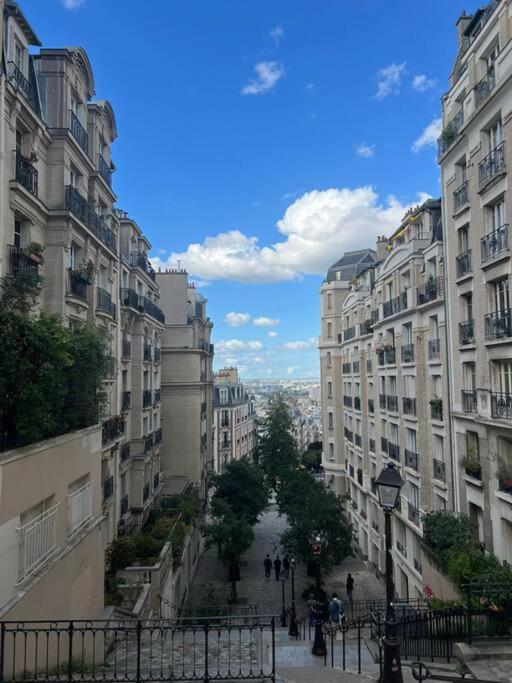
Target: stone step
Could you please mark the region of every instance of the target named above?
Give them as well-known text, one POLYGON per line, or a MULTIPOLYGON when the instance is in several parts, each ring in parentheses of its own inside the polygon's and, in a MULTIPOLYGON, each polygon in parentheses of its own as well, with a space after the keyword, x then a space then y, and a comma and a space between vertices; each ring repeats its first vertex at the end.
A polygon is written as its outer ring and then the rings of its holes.
POLYGON ((276 683, 314 683, 375 683, 378 679, 373 675, 359 674, 341 670, 322 667, 278 667, 276 671, 276 683))

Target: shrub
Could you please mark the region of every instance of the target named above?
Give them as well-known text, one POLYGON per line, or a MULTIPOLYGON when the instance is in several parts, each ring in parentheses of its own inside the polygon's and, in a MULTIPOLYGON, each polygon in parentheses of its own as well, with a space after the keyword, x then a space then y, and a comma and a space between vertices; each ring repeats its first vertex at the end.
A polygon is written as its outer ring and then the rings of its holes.
POLYGON ((473 538, 475 527, 467 515, 459 515, 446 511, 434 511, 426 514, 423 518, 424 542, 434 551, 439 562, 442 568, 446 571, 448 562, 448 556, 453 549, 461 545, 469 543, 473 538))
POLYGON ((174 520, 168 516, 163 516, 156 521, 151 529, 151 534, 155 539, 160 540, 165 540, 167 539, 174 524, 174 520))
POLYGON ((134 562, 136 556, 134 540, 130 537, 124 536, 113 541, 107 549, 107 567, 108 573, 114 574, 119 571, 130 565, 134 562))
POLYGON ((171 544, 173 563, 173 569, 176 570, 181 564, 185 541, 186 536, 185 527, 182 521, 178 520, 175 525, 170 538, 171 544))
POLYGON ((163 547, 164 542, 155 538, 152 535, 145 533, 135 536, 133 540, 135 549, 136 557, 142 559, 146 559, 158 556, 163 547))

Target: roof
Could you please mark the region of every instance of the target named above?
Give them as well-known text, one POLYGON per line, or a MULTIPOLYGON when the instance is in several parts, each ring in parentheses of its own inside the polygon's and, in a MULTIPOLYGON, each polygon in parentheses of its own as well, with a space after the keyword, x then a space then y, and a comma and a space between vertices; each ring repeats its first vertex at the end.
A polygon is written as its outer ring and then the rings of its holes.
POLYGON ((219 408, 224 406, 237 405, 247 402, 249 397, 246 391, 244 390, 242 385, 228 384, 213 385, 213 406, 219 408), (228 401, 220 402, 220 390, 222 389, 228 391, 228 401), (240 387, 242 388, 242 396, 237 398, 236 389, 240 387))
POLYGON ((343 257, 336 262, 328 269, 326 281, 330 282, 336 279, 335 273, 341 270, 341 279, 347 281, 360 275, 370 268, 375 268, 377 264, 376 251, 369 249, 363 249, 354 251, 346 252, 343 257))
POLYGON ((42 44, 38 37, 32 28, 19 6, 18 3, 13 0, 7 0, 5 7, 5 10, 15 16, 29 44, 41 47, 42 44))

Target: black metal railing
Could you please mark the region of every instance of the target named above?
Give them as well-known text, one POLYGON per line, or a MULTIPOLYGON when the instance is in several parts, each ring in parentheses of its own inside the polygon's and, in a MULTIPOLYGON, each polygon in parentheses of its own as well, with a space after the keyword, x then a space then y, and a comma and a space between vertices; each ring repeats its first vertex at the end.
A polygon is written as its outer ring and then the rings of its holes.
POLYGON ((34 91, 30 82, 23 72, 15 62, 9 60, 8 64, 9 72, 9 80, 14 83, 16 87, 20 90, 27 100, 32 104, 34 100, 34 91))
POLYGON ((390 441, 388 443, 388 456, 396 461, 400 461, 400 446, 390 441))
POLYGON ((445 482, 446 477, 445 470, 445 462, 435 458, 433 460, 433 472, 434 478, 440 481, 445 482))
POLYGON ((367 400, 368 406, 368 411, 373 414, 375 412, 374 409, 374 401, 373 399, 369 399, 367 400))
POLYGON ((130 408, 131 396, 131 392, 129 391, 124 391, 123 390, 121 400, 122 398, 122 410, 125 411, 129 409, 130 408))
POLYGON ((70 127, 69 129, 81 148, 88 154, 88 136, 87 132, 74 112, 70 109, 70 127))
POLYGON ((512 336, 512 309, 508 309, 502 310, 487 314, 484 317, 485 338, 489 340, 503 339, 512 336))
POLYGON ((504 419, 512 419, 512 393, 500 392, 491 392, 491 414, 493 418, 504 419))
POLYGON ((158 428, 154 433, 154 444, 155 446, 161 443, 162 439, 162 428, 158 428))
POLYGON ((361 447, 362 441, 361 434, 355 433, 354 436, 354 442, 356 446, 361 447))
POLYGON ((470 181, 466 180, 453 192, 453 201, 454 211, 458 211, 461 207, 467 204, 469 200, 469 194, 468 190, 469 182, 470 181))
POLYGON ((143 359, 146 363, 147 362, 151 361, 152 357, 152 348, 150 344, 144 344, 143 349, 143 359))
POLYGON ((352 407, 353 403, 353 401, 352 396, 346 395, 344 395, 343 398, 343 403, 345 407, 352 407))
POLYGON ((154 350, 154 361, 156 362, 160 362, 161 360, 161 348, 159 347, 155 347, 154 350))
POLYGON ((149 433, 143 437, 143 443, 144 453, 148 453, 153 447, 154 443, 154 437, 153 433, 149 433))
POLYGON ((115 321, 116 318, 116 305, 112 301, 111 294, 107 291, 101 287, 97 287, 96 308, 98 310, 107 313, 112 316, 115 321))
POLYGON ((416 525, 419 526, 420 522, 420 512, 418 508, 413 504, 410 502, 408 502, 408 519, 416 525))
POLYGON ((418 470, 418 455, 417 453, 406 448, 404 450, 405 466, 409 467, 415 470, 418 470))
POLYGON ((107 218, 97 214, 94 205, 81 195, 79 191, 71 185, 66 185, 65 208, 69 211, 85 224, 98 239, 114 252, 117 253, 117 239, 115 234, 107 225, 107 218))
POLYGON ((440 341, 437 337, 437 339, 432 339, 428 341, 428 360, 435 360, 440 358, 440 341))
POLYGON ((383 303, 383 317, 385 318, 390 316, 403 310, 407 310, 407 292, 402 292, 400 295, 388 301, 383 303))
POLYGON ((155 405, 160 403, 161 401, 161 389, 159 388, 160 389, 156 389, 154 393, 154 397, 153 402, 155 405))
POLYGON ((105 181, 110 187, 112 183, 112 169, 111 167, 100 153, 98 155, 98 170, 99 174, 105 181))
POLYGON ((371 438, 369 438, 369 450, 374 453, 375 453, 375 440, 371 438))
POLYGON ((471 272, 472 271, 471 258, 471 249, 470 249, 456 256, 456 273, 457 279, 471 272))
POLYGON ((82 272, 70 269, 67 269, 67 294, 86 301, 88 281, 82 272))
POLYGON ((165 323, 165 316, 161 309, 153 302, 146 297, 144 297, 144 312, 152 317, 156 320, 162 323, 165 323))
POLYGON ((463 412, 468 413, 477 412, 477 395, 475 390, 461 390, 461 403, 463 412))
POLYGON ((436 420, 443 421, 443 403, 442 399, 432 399, 430 402, 431 414, 431 418, 436 420))
POLYGON ((442 277, 430 278, 424 283, 416 288, 417 306, 442 298, 444 295, 444 281, 442 277))
POLYGON ((129 253, 129 266, 138 268, 142 270, 151 277, 154 281, 156 276, 154 270, 147 258, 146 254, 137 251, 133 251, 129 253))
POLYGON ((128 442, 122 444, 120 450, 120 456, 121 462, 126 462, 130 457, 130 443, 128 442))
POLYGON ((372 322, 370 318, 365 320, 364 320, 360 327, 360 335, 367 335, 372 333, 372 322))
POLYGON ((501 255, 508 251, 508 224, 504 224, 481 238, 481 261, 484 263, 501 255))
POLYGON ((478 165, 479 182, 480 186, 484 185, 493 178, 505 168, 505 143, 503 141, 487 154, 478 165))
POLYGON ((351 372, 351 363, 343 363, 342 366, 342 370, 343 374, 350 374, 351 372))
POLYGON ((475 89, 475 93, 476 105, 479 106, 483 101, 487 99, 489 95, 495 87, 496 81, 495 72, 493 68, 490 71, 486 73, 482 79, 476 84, 475 89))
POLYGON ((360 374, 360 361, 354 361, 352 365, 352 369, 354 374, 360 374))
POLYGON ((361 400, 360 396, 355 396, 353 400, 354 400, 354 409, 358 411, 362 410, 361 409, 361 400))
POLYGON ((362 487, 363 483, 363 472, 361 468, 358 468, 357 471, 357 481, 362 487))
POLYGON ((143 502, 145 502, 149 499, 150 495, 150 486, 149 482, 145 484, 143 488, 143 502))
POLYGON ((390 347, 384 350, 385 357, 385 360, 386 364, 395 364, 396 360, 396 351, 395 347, 390 347))
POLYGON ((353 440, 353 431, 348 429, 346 426, 344 429, 344 435, 348 440, 352 442, 353 440))
POLYGON ((464 122, 464 113, 462 107, 444 129, 438 139, 438 149, 437 151, 438 157, 442 156, 449 148, 458 136, 464 122))
POLYGON ((33 165, 30 160, 23 156, 19 150, 16 150, 15 167, 15 180, 19 183, 32 194, 37 197, 38 195, 38 170, 33 165))
POLYGON ((124 339, 122 341, 122 358, 130 358, 131 356, 131 341, 124 339))
POLYGON ((387 395, 386 398, 387 411, 397 412, 398 410, 398 397, 395 395, 387 395))
POLYGON ((344 338, 344 341, 352 340, 355 336, 355 326, 351 326, 351 327, 346 329, 343 334, 344 338))
POLYGON ((409 415, 416 415, 416 399, 411 397, 403 397, 403 410, 404 414, 409 415))
POLYGON ((158 306, 144 295, 140 295, 134 290, 130 288, 121 288, 120 290, 121 304, 145 314, 149 315, 160 322, 165 324, 165 315, 158 306))
POLYGON ((120 508, 121 515, 123 515, 127 514, 129 507, 129 498, 127 494, 121 499, 120 508))
POLYGON ((27 249, 26 249, 12 245, 9 245, 9 271, 11 275, 15 275, 18 273, 25 271, 32 271, 37 272, 42 259, 37 259, 32 256, 27 249))
POLYGON ((379 405, 380 409, 385 410, 387 409, 387 405, 386 394, 379 394, 379 405))
POLYGON ((154 475, 153 482, 153 488, 155 492, 159 487, 160 485, 160 475, 161 474, 157 473, 154 475))
POLYGON ((402 362, 406 363, 410 363, 414 362, 414 344, 406 344, 401 347, 401 356, 402 362))
POLYGON ((124 418, 121 416, 113 416, 105 421, 102 426, 102 445, 104 446, 118 438, 124 434, 124 418))
POLYGON ((149 389, 144 389, 142 393, 142 402, 143 408, 147 408, 151 406, 152 404, 152 391, 149 389))
POLYGON ((103 499, 106 500, 110 499, 113 495, 114 489, 114 478, 115 477, 111 476, 104 480, 103 489, 103 499))
POLYGON ((459 323, 459 345, 467 345, 475 343, 474 334, 474 320, 468 320, 459 323))

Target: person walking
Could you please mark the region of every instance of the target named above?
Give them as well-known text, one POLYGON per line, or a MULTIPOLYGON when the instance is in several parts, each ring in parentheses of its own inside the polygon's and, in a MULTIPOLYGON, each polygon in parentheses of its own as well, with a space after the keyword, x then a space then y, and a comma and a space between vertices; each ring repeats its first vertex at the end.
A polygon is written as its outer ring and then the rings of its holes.
POLYGON ((346 589, 347 597, 348 601, 351 606, 353 605, 353 596, 354 580, 350 573, 349 572, 346 582, 346 589))
POLYGON ((288 579, 289 577, 290 565, 290 561, 288 555, 285 555, 283 559, 283 567, 285 575, 285 579, 288 579))
POLYGON ((341 602, 338 598, 336 593, 333 593, 331 600, 328 605, 328 612, 332 628, 339 627, 341 622, 344 618, 344 613, 343 606, 341 602))
POLYGON ((275 573, 275 577, 276 581, 279 581, 280 577, 281 567, 282 563, 280 558, 277 556, 273 564, 275 573))
POLYGON ((272 566, 272 561, 269 555, 268 553, 264 561, 265 577, 267 583, 270 579, 272 566))

